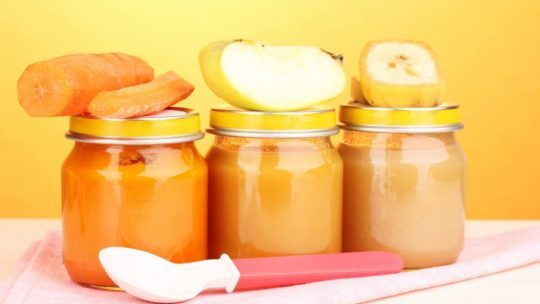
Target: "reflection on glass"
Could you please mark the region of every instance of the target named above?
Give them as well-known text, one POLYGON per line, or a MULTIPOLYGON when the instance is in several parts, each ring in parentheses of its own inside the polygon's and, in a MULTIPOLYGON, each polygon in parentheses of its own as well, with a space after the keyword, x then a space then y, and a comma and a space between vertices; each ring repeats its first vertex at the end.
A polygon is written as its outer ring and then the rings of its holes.
POLYGON ((209 168, 209 257, 218 257, 223 251, 236 258, 296 254, 337 252, 341 250, 342 161, 328 138, 284 139, 264 139, 217 136, 215 143, 207 157, 209 168))
POLYGON ((110 286, 114 283, 107 277, 98 260, 98 253, 102 248, 112 246, 122 246, 135 248, 151 252, 174 262, 188 262, 206 258, 207 227, 207 208, 206 204, 207 186, 207 169, 204 160, 199 154, 192 142, 165 145, 127 146, 82 143, 77 141, 74 148, 64 164, 62 174, 64 246, 63 251, 65 266, 73 280, 80 283, 98 286, 110 286))
POLYGON ((344 234, 343 246, 345 251, 380 250, 392 251, 401 255, 407 268, 416 268, 447 264, 455 261, 463 245, 464 229, 464 184, 465 158, 452 133, 430 134, 371 133, 356 131, 346 131, 343 142, 338 149, 344 161, 344 234))

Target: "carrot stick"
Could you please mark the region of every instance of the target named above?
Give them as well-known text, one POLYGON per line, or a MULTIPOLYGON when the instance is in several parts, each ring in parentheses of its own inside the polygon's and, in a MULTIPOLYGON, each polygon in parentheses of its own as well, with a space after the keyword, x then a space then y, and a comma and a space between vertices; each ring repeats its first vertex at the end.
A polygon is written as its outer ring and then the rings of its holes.
POLYGON ((153 77, 153 69, 140 58, 120 53, 108 53, 104 54, 73 54, 35 63, 28 66, 17 82, 19 102, 30 116, 51 116, 74 115, 86 113, 88 105, 97 94, 103 91, 114 90, 151 81, 153 77))
POLYGON ((168 107, 188 97, 195 87, 183 79, 173 72, 169 71, 150 82, 113 91, 99 93, 89 105, 89 110, 90 114, 100 117, 117 118, 126 118, 143 116, 159 112, 168 107))

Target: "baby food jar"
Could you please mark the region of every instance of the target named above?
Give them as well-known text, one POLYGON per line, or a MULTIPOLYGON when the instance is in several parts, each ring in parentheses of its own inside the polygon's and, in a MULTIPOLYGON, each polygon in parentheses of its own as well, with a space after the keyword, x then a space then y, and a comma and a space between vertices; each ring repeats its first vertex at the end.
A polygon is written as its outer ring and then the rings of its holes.
POLYGON ((209 168, 209 256, 215 258, 224 252, 235 258, 339 252, 341 248, 342 202, 342 160, 331 143, 330 136, 338 133, 333 108, 319 107, 301 111, 272 113, 248 111, 225 106, 211 109, 211 128, 207 131, 216 135, 214 143, 206 158, 209 168))
POLYGON ((123 246, 147 251, 174 262, 186 262, 205 259, 207 255, 207 167, 204 160, 195 147, 194 141, 203 137, 199 124, 199 115, 191 110, 182 108, 171 108, 157 115, 131 119, 103 119, 87 116, 71 117, 70 130, 65 136, 75 141, 74 148, 64 163, 62 171, 63 247, 64 264, 71 278, 76 282, 97 287, 114 286, 102 268, 97 256, 101 249, 111 246, 123 246))
POLYGON ((427 108, 377 108, 354 103, 341 107, 340 118, 344 132, 343 142, 339 145, 339 151, 344 161, 344 218, 343 245, 345 251, 382 250, 395 252, 401 256, 406 268, 420 268, 453 263, 462 249, 464 234, 464 191, 465 157, 454 137, 454 131, 462 128, 457 106, 443 106, 427 108))

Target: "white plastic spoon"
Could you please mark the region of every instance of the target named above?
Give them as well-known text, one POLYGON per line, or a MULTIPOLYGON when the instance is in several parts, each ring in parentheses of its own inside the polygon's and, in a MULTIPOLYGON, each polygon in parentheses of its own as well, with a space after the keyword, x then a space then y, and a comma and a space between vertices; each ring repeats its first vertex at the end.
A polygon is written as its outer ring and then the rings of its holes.
POLYGON ((359 252, 258 258, 240 259, 231 260, 226 254, 221 255, 220 259, 206 260, 191 263, 175 264, 147 252, 123 247, 109 247, 100 251, 99 258, 105 270, 111 279, 122 289, 134 296, 151 302, 168 303, 184 301, 193 298, 205 289, 225 289, 228 293, 234 290, 264 288, 299 284, 341 278, 347 278, 401 272, 403 264, 399 256, 385 252, 359 252))

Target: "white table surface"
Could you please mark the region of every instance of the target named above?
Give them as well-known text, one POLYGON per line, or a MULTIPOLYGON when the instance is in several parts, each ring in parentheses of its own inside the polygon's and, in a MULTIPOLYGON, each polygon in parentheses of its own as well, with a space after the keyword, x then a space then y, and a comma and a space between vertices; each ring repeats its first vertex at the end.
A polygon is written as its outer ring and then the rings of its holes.
MULTIPOLYGON (((458 283, 379 300, 373 303, 413 303, 417 304, 428 303, 435 303, 439 304, 452 303, 540 303, 540 263, 529 266, 485 277, 458 283)), ((4 280, 12 270, 16 262, 31 242, 41 239, 47 230, 55 229, 60 231, 61 225, 60 220, 56 219, 0 219, 0 283, 4 280)), ((534 225, 540 225, 540 221, 467 221, 467 237, 482 236, 526 227, 534 225)))

